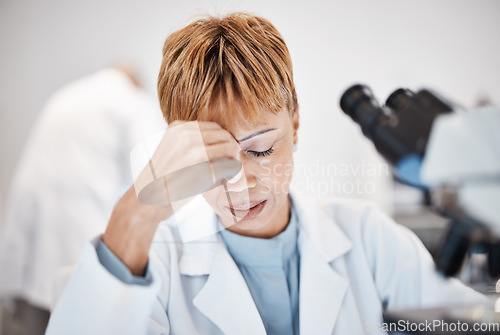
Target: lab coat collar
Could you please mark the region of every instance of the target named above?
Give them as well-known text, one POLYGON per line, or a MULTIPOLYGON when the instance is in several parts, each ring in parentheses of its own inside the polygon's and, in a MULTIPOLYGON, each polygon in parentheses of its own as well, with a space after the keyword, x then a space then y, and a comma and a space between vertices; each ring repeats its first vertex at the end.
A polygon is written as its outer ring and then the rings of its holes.
POLYGON ((342 274, 343 260, 335 261, 353 247, 350 241, 334 221, 331 215, 327 215, 318 200, 302 199, 293 195, 292 199, 299 221, 299 249, 301 261, 300 266, 300 281, 299 304, 300 334, 331 334, 342 306, 343 300, 349 285, 348 279, 342 274))
POLYGON ((213 232, 202 238, 183 244, 179 266, 180 274, 192 276, 209 275, 206 282, 193 300, 193 305, 226 334, 266 334, 265 328, 253 299, 244 279, 236 264, 229 253, 220 235, 216 233, 218 228, 215 213, 202 198, 193 201, 195 208, 192 203, 177 218, 180 234, 186 236, 192 236, 190 232, 204 230, 204 235, 213 232))
POLYGON ((219 327, 224 334, 266 334, 265 328, 251 294, 241 273, 231 257, 224 244, 219 244, 216 248, 216 252, 210 274, 207 281, 198 294, 193 300, 194 305, 207 317, 219 327))
POLYGON ((352 246, 351 242, 336 223, 333 217, 334 213, 328 216, 321 204, 321 200, 312 198, 306 198, 292 193, 290 196, 298 218, 299 226, 299 249, 304 241, 301 242, 300 239, 307 240, 311 242, 326 262, 330 262, 348 252, 352 246))
MULTIPOLYGON (((349 282, 342 274, 342 262, 333 262, 349 251, 352 245, 350 241, 334 221, 332 212, 329 216, 319 203, 296 195, 290 195, 299 224, 300 278, 300 334, 332 334, 349 282), (334 265, 340 265, 337 269, 334 265)), ((200 240, 184 244, 180 264, 181 273, 187 275, 209 275, 207 281, 193 301, 196 307, 225 333, 265 334, 264 326, 246 283, 237 266, 231 257, 219 234, 213 234, 200 240)), ((205 226, 209 225, 216 231, 216 218, 214 212, 203 206, 198 211, 190 211, 197 223, 205 226)))

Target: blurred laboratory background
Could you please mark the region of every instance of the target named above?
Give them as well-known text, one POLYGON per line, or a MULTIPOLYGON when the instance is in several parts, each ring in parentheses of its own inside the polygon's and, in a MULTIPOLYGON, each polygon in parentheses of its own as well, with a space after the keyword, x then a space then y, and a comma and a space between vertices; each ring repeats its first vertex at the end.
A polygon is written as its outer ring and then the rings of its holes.
MULTIPOLYGON (((127 139, 126 149, 163 126, 156 96, 156 79, 160 64, 163 42, 170 33, 205 15, 222 15, 235 11, 245 11, 268 18, 283 35, 292 55, 295 82, 300 106, 299 142, 295 157, 294 191, 314 196, 346 196, 375 202, 399 222, 415 230, 432 252, 446 221, 421 207, 425 199, 422 193, 395 182, 390 167, 374 148, 372 142, 364 138, 359 128, 339 107, 339 99, 345 89, 355 83, 367 83, 381 102, 398 87, 414 89, 431 88, 467 109, 481 105, 500 104, 500 2, 493 0, 412 0, 408 1, 388 0, 285 1, 245 0, 234 1, 110 0, 67 1, 59 0, 1 0, 0 5, 0 175, 0 242, 13 218, 6 219, 10 206, 24 206, 25 212, 36 212, 34 201, 14 191, 16 175, 31 174, 36 177, 36 161, 45 159, 43 149, 65 139, 61 132, 45 144, 40 127, 47 123, 45 115, 63 87, 71 87, 97 73, 124 66, 134 72, 132 83, 141 83, 141 95, 148 96, 144 113, 157 114, 157 124, 146 126, 127 139), (37 151, 39 158, 23 158, 29 151, 37 151)), ((45 316, 39 313, 52 308, 46 295, 37 295, 35 287, 25 292, 20 287, 16 292, 0 291, 5 302, 9 296, 15 296, 19 308, 34 308, 42 323, 45 316)), ((126 176, 109 189, 101 217, 106 217, 128 182, 126 176)), ((26 225, 22 231, 32 237, 29 243, 37 244, 37 229, 26 225)), ((93 229, 82 230, 90 235, 104 231, 106 219, 93 229)), ((75 113, 85 114, 84 95, 76 102, 75 113)), ((63 129, 79 128, 74 118, 68 118, 68 128, 64 123, 57 125, 63 129)), ((52 236, 54 245, 69 238, 60 234, 52 236)), ((50 202, 52 212, 63 206, 57 199, 50 202)), ((93 134, 92 123, 82 125, 88 133, 93 134)), ((78 199, 80 193, 75 195, 75 213, 79 212, 78 199)), ((97 180, 105 180, 109 176, 90 174, 97 180)), ((23 263, 23 273, 36 273, 23 263)), ((30 258, 29 250, 35 250, 27 246, 22 257, 30 258)), ((6 277, 4 272, 0 272, 0 290, 6 277)), ((90 190, 86 195, 93 199, 100 198, 90 190)), ((81 243, 92 237, 81 233, 81 243)), ((39 268, 51 262, 42 258, 39 268)), ((120 128, 125 139, 127 126, 120 128)), ((67 130, 68 139, 75 134, 67 130)), ((73 262, 66 258, 64 266, 73 262)), ((9 257, 4 249, 3 259, 9 257)), ((55 247, 53 253, 62 252, 55 247)), ((21 239, 19 232, 13 235, 21 239)))

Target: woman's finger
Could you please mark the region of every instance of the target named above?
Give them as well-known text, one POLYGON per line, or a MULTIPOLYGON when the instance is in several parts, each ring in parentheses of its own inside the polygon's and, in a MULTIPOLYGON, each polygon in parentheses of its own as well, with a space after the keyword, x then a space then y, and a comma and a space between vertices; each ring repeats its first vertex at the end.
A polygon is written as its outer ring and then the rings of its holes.
POLYGON ((240 160, 240 154, 241 150, 239 146, 238 146, 236 142, 232 143, 233 142, 223 142, 225 143, 220 143, 212 145, 206 146, 206 151, 208 158, 212 160, 220 158, 232 158, 240 160))
POLYGON ((223 129, 211 129, 209 130, 204 130, 201 134, 205 145, 211 145, 226 142, 232 142, 237 143, 233 136, 230 133, 223 129))

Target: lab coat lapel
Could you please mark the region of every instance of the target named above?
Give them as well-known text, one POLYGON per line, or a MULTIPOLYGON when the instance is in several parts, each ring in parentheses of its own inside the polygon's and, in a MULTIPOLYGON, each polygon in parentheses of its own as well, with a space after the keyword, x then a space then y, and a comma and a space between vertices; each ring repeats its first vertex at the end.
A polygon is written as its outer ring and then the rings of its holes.
POLYGON ((333 330, 343 302, 344 296, 348 287, 348 280, 335 271, 328 262, 321 258, 321 255, 314 250, 314 246, 307 240, 302 243, 300 278, 300 334, 331 334, 333 330))
POLYGON ((264 326, 250 292, 244 279, 217 231, 215 215, 213 211, 198 202, 197 210, 184 212, 189 217, 185 220, 181 220, 183 225, 180 229, 184 236, 194 236, 192 232, 204 229, 204 233, 198 235, 206 237, 184 244, 180 265, 180 270, 183 275, 208 275, 207 281, 193 300, 194 306, 222 330, 226 334, 266 334, 264 326))
POLYGON ((213 265, 206 283, 193 301, 195 306, 206 316, 213 322, 226 334, 266 334, 264 326, 246 283, 237 266, 226 249, 224 244, 218 244, 213 265))
MULTIPOLYGON (((351 249, 351 243, 330 215, 326 215, 318 204, 291 195, 299 224, 300 280, 300 334, 331 334, 337 321, 349 283, 341 269, 339 258, 351 249)), ((181 273, 189 275, 209 274, 207 281, 193 301, 194 305, 226 334, 266 334, 264 326, 246 283, 237 266, 228 251, 219 234, 213 234, 207 238, 208 245, 201 247, 196 243, 185 245, 181 262, 181 273)), ((216 226, 215 217, 212 211, 211 215, 197 215, 198 224, 204 225, 216 226)))
POLYGON ((349 285, 347 280, 340 270, 334 267, 335 260, 350 250, 352 244, 345 235, 335 223, 332 218, 326 215, 317 204, 307 202, 294 196, 293 200, 299 221, 300 231, 299 237, 300 265, 300 334, 331 334, 336 324, 338 315, 341 310, 344 298, 349 285))

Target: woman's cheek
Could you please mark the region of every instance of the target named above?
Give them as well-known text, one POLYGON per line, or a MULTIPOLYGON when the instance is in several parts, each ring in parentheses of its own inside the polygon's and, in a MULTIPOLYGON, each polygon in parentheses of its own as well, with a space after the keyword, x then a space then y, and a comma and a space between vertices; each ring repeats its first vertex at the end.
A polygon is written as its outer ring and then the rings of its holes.
POLYGON ((293 160, 280 160, 276 162, 271 162, 269 159, 261 164, 262 168, 261 179, 263 186, 265 186, 268 192, 273 193, 287 193, 293 172, 293 160))
POLYGON ((289 186, 292 178, 293 172, 293 161, 292 161, 285 163, 278 172, 277 174, 277 178, 279 178, 279 182, 280 186, 279 192, 288 194, 289 190, 289 186))

